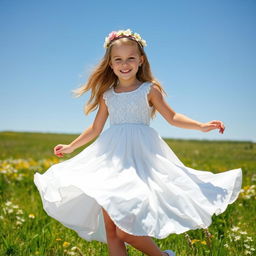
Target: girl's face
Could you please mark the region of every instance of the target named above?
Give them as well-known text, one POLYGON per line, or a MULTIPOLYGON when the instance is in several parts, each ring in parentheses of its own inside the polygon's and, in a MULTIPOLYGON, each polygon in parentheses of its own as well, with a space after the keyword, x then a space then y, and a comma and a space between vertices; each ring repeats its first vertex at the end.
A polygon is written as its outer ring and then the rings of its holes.
POLYGON ((140 56, 138 48, 138 46, 133 44, 132 45, 128 44, 117 44, 112 46, 111 53, 111 57, 110 66, 115 74, 119 79, 119 81, 123 80, 127 81, 129 80, 133 81, 136 77, 137 72, 139 68, 139 65, 143 63, 143 56, 140 56))

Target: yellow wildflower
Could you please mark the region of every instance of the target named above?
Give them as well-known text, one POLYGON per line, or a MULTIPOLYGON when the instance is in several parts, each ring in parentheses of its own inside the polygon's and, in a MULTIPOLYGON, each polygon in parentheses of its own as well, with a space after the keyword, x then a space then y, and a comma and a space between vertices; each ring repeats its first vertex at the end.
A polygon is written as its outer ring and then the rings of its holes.
POLYGON ((65 241, 63 244, 63 247, 67 247, 71 244, 70 243, 65 241))
POLYGON ((201 240, 196 239, 192 239, 191 242, 193 244, 201 240))
POLYGON ((34 220, 35 216, 35 215, 31 213, 30 213, 28 217, 31 218, 33 218, 34 220))

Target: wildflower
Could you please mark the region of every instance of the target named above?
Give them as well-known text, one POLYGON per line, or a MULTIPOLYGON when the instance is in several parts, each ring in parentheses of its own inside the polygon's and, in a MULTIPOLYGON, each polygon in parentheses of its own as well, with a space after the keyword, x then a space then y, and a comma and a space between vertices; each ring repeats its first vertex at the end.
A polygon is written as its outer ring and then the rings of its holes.
POLYGON ((54 239, 57 241, 61 241, 63 239, 59 238, 54 239))
POLYGON ((246 254, 244 255, 251 255, 253 253, 251 251, 247 250, 246 249, 244 253, 246 254))
POLYGON ((205 244, 207 244, 205 240, 204 240, 200 242, 202 243, 201 244, 207 245, 205 244))
POLYGON ((248 233, 246 231, 242 231, 241 230, 240 234, 244 235, 248 233))
POLYGON ((8 214, 9 213, 13 213, 13 209, 7 209, 8 214))
POLYGON ((196 242, 201 241, 197 239, 192 239, 191 242, 193 244, 196 242))
POLYGON ((77 249, 78 248, 75 246, 70 249, 73 251, 77 249))
POLYGON ((20 209, 15 213, 18 214, 23 214, 23 210, 21 209, 20 209))
POLYGON ((240 240, 241 236, 235 236, 234 239, 234 241, 240 240))
POLYGON ((228 248, 230 246, 227 244, 228 243, 224 244, 224 247, 228 248))
POLYGON ((25 222, 25 219, 20 217, 21 216, 16 216, 17 219, 22 222, 25 222))
POLYGON ((33 218, 34 220, 35 216, 35 215, 31 213, 30 213, 28 217, 31 218, 33 218))
POLYGON ((12 202, 10 201, 8 201, 4 204, 7 206, 13 205, 12 204, 12 202))
POLYGON ((236 226, 235 226, 231 228, 232 229, 230 230, 235 232, 239 230, 240 228, 236 226))
POLYGON ((65 241, 63 244, 63 247, 67 247, 71 244, 70 243, 65 241))

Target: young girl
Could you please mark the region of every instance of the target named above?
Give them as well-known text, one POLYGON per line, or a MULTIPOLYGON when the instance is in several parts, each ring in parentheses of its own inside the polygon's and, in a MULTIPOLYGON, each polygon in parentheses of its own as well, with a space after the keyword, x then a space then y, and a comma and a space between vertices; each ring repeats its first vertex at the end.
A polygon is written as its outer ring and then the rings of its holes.
POLYGON ((86 106, 85 113, 87 114, 99 107, 93 124, 78 137, 68 145, 60 144, 54 147, 54 153, 59 157, 72 152, 100 135, 94 142, 74 157, 65 161, 53 165, 43 174, 35 173, 34 181, 40 193, 44 209, 48 215, 54 218, 67 227, 76 231, 79 236, 89 241, 96 240, 107 243, 110 256, 117 256, 127 255, 125 244, 127 243, 149 256, 176 255, 172 250, 161 251, 153 241, 152 237, 162 239, 173 233, 179 234, 193 229, 206 228, 212 223, 211 218, 213 214, 217 215, 223 213, 229 204, 233 203, 237 198, 241 189, 242 177, 242 172, 241 168, 215 174, 211 172, 196 170, 184 165, 160 136, 150 125, 150 119, 154 117, 157 110, 165 119, 168 123, 178 127, 206 132, 216 129, 223 134, 225 127, 222 121, 215 120, 205 123, 198 122, 174 111, 164 99, 165 92, 160 83, 154 79, 144 48, 147 42, 129 29, 125 30, 114 31, 106 37, 104 45, 106 49, 105 55, 99 64, 92 73, 85 85, 75 91, 77 97, 91 89, 91 96, 86 106), (109 115, 110 121, 110 127, 102 132, 103 127, 109 115))

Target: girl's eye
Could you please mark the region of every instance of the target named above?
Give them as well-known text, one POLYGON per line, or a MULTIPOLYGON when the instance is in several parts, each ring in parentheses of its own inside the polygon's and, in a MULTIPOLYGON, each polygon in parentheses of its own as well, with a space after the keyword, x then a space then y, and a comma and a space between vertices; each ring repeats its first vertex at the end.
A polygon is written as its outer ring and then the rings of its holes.
MULTIPOLYGON (((121 61, 121 59, 120 58, 116 58, 116 59, 113 60, 117 62, 121 61)), ((134 60, 136 58, 132 57, 127 58, 130 60, 134 60)))

